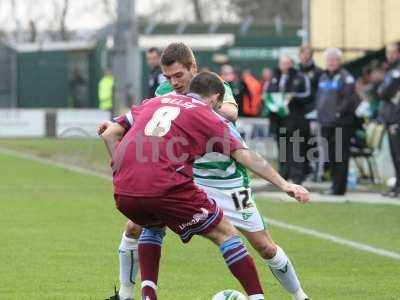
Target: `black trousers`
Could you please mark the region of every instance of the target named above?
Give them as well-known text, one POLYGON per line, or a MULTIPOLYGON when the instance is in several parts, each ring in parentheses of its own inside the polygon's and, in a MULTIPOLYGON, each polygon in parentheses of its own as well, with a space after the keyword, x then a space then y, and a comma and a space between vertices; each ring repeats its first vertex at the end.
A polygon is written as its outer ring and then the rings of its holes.
POLYGON ((297 118, 297 120, 287 118, 283 118, 280 122, 277 134, 277 139, 279 154, 279 172, 283 178, 290 179, 294 182, 299 184, 303 182, 305 178, 306 162, 307 164, 306 156, 309 131, 308 122, 302 118, 297 118))
POLYGON ((340 127, 322 127, 321 133, 324 143, 327 143, 327 147, 325 147, 328 152, 324 157, 328 159, 328 165, 331 172, 332 185, 332 189, 335 193, 342 194, 346 193, 348 171, 350 156, 351 137, 353 132, 353 127, 350 125, 346 126, 340 127))
POLYGON ((396 186, 400 188, 400 124, 391 124, 393 125, 388 125, 388 131, 390 150, 395 170, 396 182, 396 186))

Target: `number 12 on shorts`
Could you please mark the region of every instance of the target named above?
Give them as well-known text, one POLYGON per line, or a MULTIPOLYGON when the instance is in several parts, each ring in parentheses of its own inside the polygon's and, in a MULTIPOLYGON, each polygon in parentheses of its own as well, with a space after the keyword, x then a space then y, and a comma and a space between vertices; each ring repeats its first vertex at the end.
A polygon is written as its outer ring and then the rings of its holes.
POLYGON ((236 210, 240 211, 241 210, 249 208, 253 206, 253 204, 250 198, 250 192, 248 189, 244 189, 244 190, 237 191, 231 194, 231 197, 235 206, 236 210))

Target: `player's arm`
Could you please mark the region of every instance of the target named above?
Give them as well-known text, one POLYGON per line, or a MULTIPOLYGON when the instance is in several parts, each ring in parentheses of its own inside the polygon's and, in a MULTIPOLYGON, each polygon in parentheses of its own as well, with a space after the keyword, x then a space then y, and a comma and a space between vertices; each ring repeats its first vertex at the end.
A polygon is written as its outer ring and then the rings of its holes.
POLYGON ((123 126, 118 123, 111 123, 104 131, 100 136, 104 142, 110 156, 112 159, 114 156, 115 150, 119 143, 123 137, 126 131, 126 130, 123 126))
POLYGON ((97 127, 96 131, 98 136, 101 136, 104 131, 106 131, 107 128, 112 125, 113 122, 109 121, 105 121, 101 123, 97 126, 97 127))
POLYGON ((238 109, 236 104, 231 102, 223 102, 218 112, 218 113, 224 117, 225 118, 232 122, 234 122, 237 120, 238 116, 238 109))
POLYGON ((133 125, 133 116, 132 111, 130 111, 124 115, 121 115, 113 119, 113 122, 109 121, 102 123, 97 127, 97 131, 98 135, 102 138, 112 159, 116 148, 118 144, 126 133, 133 125))
POLYGON ((289 183, 276 172, 268 162, 264 159, 257 153, 248 149, 237 149, 230 154, 234 159, 253 172, 262 178, 270 182, 293 198, 302 203, 307 203, 310 199, 309 193, 306 189, 301 186, 289 183))
POLYGON ((223 102, 218 112, 221 115, 225 118, 232 122, 236 121, 238 117, 238 108, 237 103, 233 95, 232 89, 231 88, 228 83, 224 82, 225 93, 224 96, 223 102))
POLYGON ((289 183, 276 172, 265 159, 255 152, 248 149, 236 129, 232 125, 218 119, 208 111, 204 111, 200 118, 197 114, 193 114, 194 122, 191 122, 195 130, 203 133, 205 138, 205 145, 204 152, 217 152, 229 155, 244 166, 259 176, 273 184, 293 198, 300 202, 305 203, 309 201, 309 192, 301 186, 289 183), (212 141, 216 143, 211 143, 212 141))

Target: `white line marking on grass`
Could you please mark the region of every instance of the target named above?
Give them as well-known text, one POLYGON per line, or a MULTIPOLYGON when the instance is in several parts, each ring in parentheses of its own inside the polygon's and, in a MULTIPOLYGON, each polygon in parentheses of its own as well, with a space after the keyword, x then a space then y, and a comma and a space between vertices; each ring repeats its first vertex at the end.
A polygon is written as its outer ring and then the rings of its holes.
POLYGON ((108 180, 112 180, 112 177, 107 175, 84 168, 68 164, 53 161, 49 159, 41 158, 32 154, 25 153, 13 150, 6 149, 0 146, 0 154, 2 154, 18 158, 20 158, 32 161, 51 166, 57 167, 71 171, 82 174, 96 177, 108 180))
POLYGON ((342 238, 315 230, 306 228, 299 226, 286 223, 277 220, 266 218, 266 222, 270 224, 281 228, 286 229, 321 239, 326 240, 342 245, 361 251, 372 253, 377 255, 386 257, 391 258, 396 260, 400 260, 400 253, 394 252, 364 244, 342 238))
MULTIPOLYGON (((341 203, 354 203, 371 204, 378 205, 385 204, 396 205, 400 205, 400 199, 393 199, 386 197, 381 196, 381 195, 376 193, 358 192, 350 192, 343 196, 336 196, 322 195, 318 193, 311 193, 311 203, 334 203, 332 204, 341 203)), ((268 192, 254 192, 255 196, 262 197, 271 199, 275 199, 286 202, 294 202, 294 200, 282 192, 274 191, 268 192)))
POLYGON ((110 187, 108 185, 100 186, 98 184, 93 186, 89 185, 80 185, 82 186, 76 185, 72 186, 64 185, 51 185, 53 186, 45 185, 8 185, 6 186, 0 185, 0 191, 18 191, 22 190, 29 191, 38 191, 36 190, 51 191, 65 190, 72 191, 89 191, 91 190, 98 191, 102 189, 108 191, 110 187))
MULTIPOLYGON (((273 219, 267 218, 266 222, 272 225, 297 232, 303 234, 326 240, 361 251, 372 253, 377 255, 391 258, 396 260, 400 260, 400 253, 390 251, 378 248, 368 245, 345 239, 311 229, 306 228, 286 223, 273 219)), ((29 154, 7 149, 0 147, 0 154, 3 154, 36 162, 65 169, 82 174, 101 178, 111 180, 111 176, 109 176, 83 168, 66 164, 55 162, 51 160, 42 158, 29 154)))

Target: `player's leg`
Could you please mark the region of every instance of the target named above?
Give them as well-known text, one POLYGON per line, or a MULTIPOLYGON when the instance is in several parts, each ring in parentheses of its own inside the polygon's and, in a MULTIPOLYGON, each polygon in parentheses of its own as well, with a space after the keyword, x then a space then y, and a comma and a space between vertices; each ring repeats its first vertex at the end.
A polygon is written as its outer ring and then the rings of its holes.
POLYGON ((155 204, 152 210, 157 218, 162 221, 172 230, 180 236, 181 240, 185 243, 189 242, 193 235, 202 235, 208 238, 218 245, 231 272, 239 281, 249 296, 251 300, 260 300, 264 299, 263 293, 256 269, 254 263, 241 239, 237 236, 237 232, 231 224, 227 220, 223 218, 223 213, 214 200, 209 199, 206 193, 193 184, 191 184, 181 190, 173 193, 174 194, 167 195, 160 200, 146 203, 148 205, 155 204))
MULTIPOLYGON (((150 283, 157 281, 160 252, 163 235, 162 231, 157 232, 154 230, 150 232, 144 229, 140 236, 138 244, 138 253, 142 279, 144 282, 145 291, 149 291, 149 298, 143 297, 145 299, 155 300, 156 298, 154 286, 150 283), (151 287, 150 291, 147 287, 151 287)), ((148 199, 138 198, 114 194, 117 209, 130 220, 145 227, 152 226, 150 227, 163 226, 161 222, 153 217, 152 211, 156 208, 152 207, 148 207, 148 199)), ((154 201, 158 199, 150 199, 154 201)))
POLYGON ((139 258, 141 274, 141 293, 143 299, 157 299, 156 294, 157 285, 158 279, 159 265, 161 256, 161 250, 163 239, 165 235, 165 228, 144 228, 139 240, 139 258))
POLYGON ((303 298, 294 298, 303 300, 308 297, 303 293, 295 272, 293 267, 283 250, 278 247, 273 241, 270 236, 265 230, 265 225, 261 215, 257 208, 250 188, 244 188, 244 187, 228 190, 217 189, 208 187, 202 187, 209 197, 215 200, 220 208, 224 211, 225 217, 238 229, 243 233, 253 247, 258 252, 286 290, 293 295, 304 296, 303 298), (277 262, 284 264, 283 269, 287 265, 287 272, 283 273, 276 270, 281 269, 277 262))
POLYGON ((128 299, 132 299, 135 282, 137 274, 139 268, 138 251, 138 240, 142 232, 142 228, 138 225, 129 220, 126 225, 125 230, 122 235, 121 242, 119 248, 119 271, 120 288, 118 293, 120 300, 128 299))
POLYGON ((250 300, 259 300, 264 299, 264 294, 261 285, 254 262, 241 239, 234 228, 226 218, 223 218, 215 227, 208 232, 203 234, 202 235, 218 245, 226 263, 231 272, 241 284, 248 295, 250 300))
POLYGON ((255 232, 251 232, 244 230, 240 230, 253 247, 265 261, 274 275, 285 289, 287 291, 292 295, 294 300, 304 300, 309 298, 304 292, 302 288, 293 265, 283 249, 276 245, 267 231, 263 230, 255 232))

